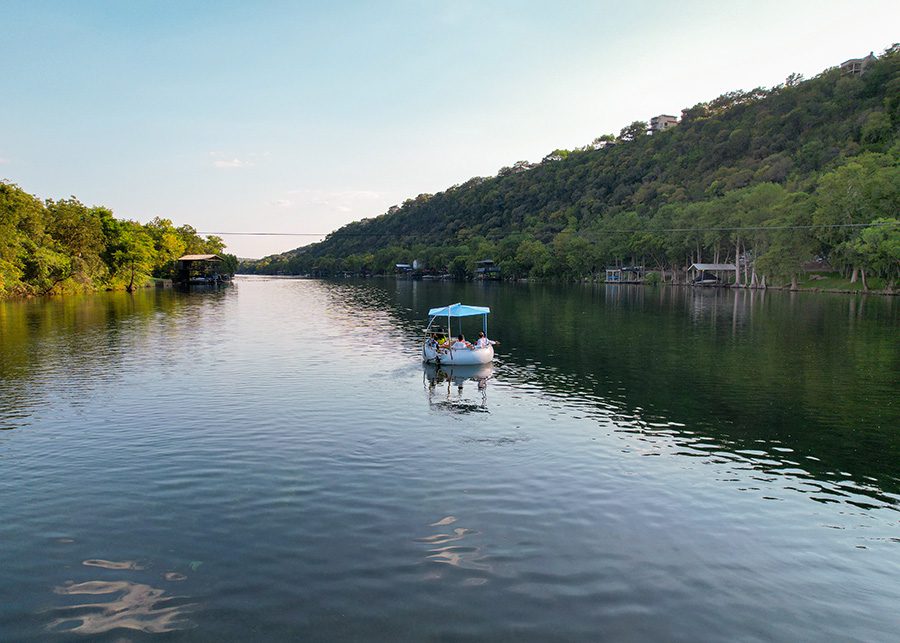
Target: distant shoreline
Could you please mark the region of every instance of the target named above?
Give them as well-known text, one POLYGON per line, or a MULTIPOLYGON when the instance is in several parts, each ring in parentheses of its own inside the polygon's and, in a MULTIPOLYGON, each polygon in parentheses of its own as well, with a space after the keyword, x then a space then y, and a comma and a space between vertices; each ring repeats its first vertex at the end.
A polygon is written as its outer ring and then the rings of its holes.
MULTIPOLYGON (((653 287, 662 286, 668 287, 693 288, 700 290, 716 290, 762 292, 773 291, 783 292, 858 295, 900 296, 900 290, 878 289, 824 288, 817 287, 813 288, 803 287, 792 290, 789 284, 777 286, 757 287, 736 286, 731 285, 723 286, 695 286, 685 283, 660 282, 655 284, 645 283, 614 283, 597 280, 561 280, 532 278, 528 277, 496 281, 492 283, 522 284, 526 283, 535 284, 581 284, 588 285, 653 287)), ((392 275, 370 275, 366 276, 356 275, 344 277, 340 276, 331 276, 323 277, 307 275, 276 275, 253 273, 236 273, 235 277, 253 277, 287 279, 339 280, 358 279, 393 279, 399 281, 421 281, 392 275)), ((464 279, 448 279, 442 283, 476 283, 478 280, 464 279)))

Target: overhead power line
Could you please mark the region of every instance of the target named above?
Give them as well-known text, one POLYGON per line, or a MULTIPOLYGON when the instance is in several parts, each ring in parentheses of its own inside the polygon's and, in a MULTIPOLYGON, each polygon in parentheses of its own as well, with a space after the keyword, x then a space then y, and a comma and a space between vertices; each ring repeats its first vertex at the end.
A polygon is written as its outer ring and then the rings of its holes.
MULTIPOLYGON (((774 230, 797 229, 886 227, 892 227, 900 225, 899 221, 888 221, 886 222, 823 224, 819 225, 813 224, 773 226, 734 226, 691 228, 646 228, 603 230, 592 230, 583 232, 612 234, 625 233, 654 232, 700 232, 774 230)), ((354 237, 397 236, 398 232, 342 232, 318 233, 286 232, 243 232, 221 231, 200 231, 198 234, 224 236, 280 236, 323 237, 354 237)), ((407 234, 398 233, 404 236, 411 236, 407 234)), ((419 235, 428 233, 413 233, 419 235)))

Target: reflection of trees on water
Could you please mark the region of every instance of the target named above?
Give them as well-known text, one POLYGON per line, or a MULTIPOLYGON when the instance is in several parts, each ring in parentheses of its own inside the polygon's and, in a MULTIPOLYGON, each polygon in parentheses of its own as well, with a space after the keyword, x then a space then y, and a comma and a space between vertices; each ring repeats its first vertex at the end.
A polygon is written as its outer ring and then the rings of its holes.
POLYGON ((493 335, 503 342, 501 377, 506 385, 527 383, 574 401, 582 399, 602 409, 615 408, 626 418, 638 416, 649 425, 685 425, 678 431, 688 439, 703 435, 731 453, 769 446, 765 460, 777 462, 784 476, 800 468, 813 479, 850 478, 862 493, 900 493, 900 442, 895 433, 900 417, 893 399, 898 385, 900 307, 894 298, 711 288, 527 284, 424 283, 371 280, 341 283, 341 294, 363 304, 368 299, 389 310, 412 350, 416 349, 428 307, 451 301, 466 301, 491 306, 493 335))
POLYGON ((79 406, 87 406, 95 389, 120 376, 122 365, 152 351, 157 362, 166 353, 167 338, 176 335, 205 314, 213 314, 229 294, 225 291, 194 294, 186 294, 168 290, 145 289, 132 294, 119 292, 0 302, 0 398, 5 402, 0 408, 0 429, 15 428, 27 424, 32 411, 51 394, 79 406), (79 380, 78 390, 66 386, 65 381, 79 380))
MULTIPOLYGON (((309 282, 336 317, 365 316, 393 350, 418 354, 427 308, 451 301, 468 301, 492 306, 491 334, 503 342, 497 374, 505 385, 534 387, 575 404, 582 402, 606 412, 623 432, 639 427, 680 425, 673 436, 690 445, 699 437, 756 466, 816 480, 848 479, 865 494, 900 493, 900 441, 895 432, 900 420, 894 398, 898 382, 898 304, 896 298, 831 296, 818 294, 696 288, 427 283, 368 280, 360 282, 309 282), (766 456, 747 456, 740 451, 765 451, 766 456)), ((51 395, 77 405, 89 406, 94 391, 151 350, 156 364, 176 361, 169 340, 202 341, 201 350, 215 346, 216 336, 197 339, 197 329, 218 329, 221 304, 240 289, 195 295, 150 290, 130 296, 120 292, 0 304, 0 429, 25 426, 34 410, 51 395), (66 389, 66 381, 83 382, 79 390, 66 389)), ((483 391, 464 379, 464 389, 475 390, 482 400, 467 400, 446 380, 450 394, 429 399, 453 412, 486 410, 487 379, 483 391)))

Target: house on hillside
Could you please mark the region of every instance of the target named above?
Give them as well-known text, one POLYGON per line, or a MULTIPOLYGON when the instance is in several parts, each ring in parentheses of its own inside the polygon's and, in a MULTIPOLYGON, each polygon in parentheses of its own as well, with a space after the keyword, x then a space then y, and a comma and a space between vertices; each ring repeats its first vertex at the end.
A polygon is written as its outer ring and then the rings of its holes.
POLYGON ((653 134, 667 130, 678 125, 678 120, 677 116, 661 114, 651 118, 650 123, 650 130, 653 134))
POLYGON ((859 76, 866 72, 867 67, 877 60, 872 51, 870 54, 863 58, 850 59, 842 63, 840 66, 842 76, 847 76, 852 75, 859 76))

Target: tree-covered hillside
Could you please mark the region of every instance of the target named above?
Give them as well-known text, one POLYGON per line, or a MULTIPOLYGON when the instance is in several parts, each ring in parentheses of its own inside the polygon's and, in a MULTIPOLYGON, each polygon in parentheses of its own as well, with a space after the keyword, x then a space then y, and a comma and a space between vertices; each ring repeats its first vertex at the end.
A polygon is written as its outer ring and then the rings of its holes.
MULTIPOLYGON (((12 184, 0 181, 0 297, 111 289, 131 290, 144 284, 151 277, 170 277, 174 259, 185 253, 221 253, 225 246, 221 238, 213 236, 203 238, 189 225, 176 227, 167 219, 156 218, 147 224, 115 218, 111 210, 99 206, 87 207, 75 198, 43 201, 12 184)), ((236 268, 237 259, 232 255, 224 255, 229 268, 236 268)))
POLYGON ((571 279, 593 277, 610 264, 640 263, 660 271, 664 280, 684 279, 684 269, 694 261, 740 261, 745 281, 760 283, 764 275, 789 279, 805 261, 825 257, 835 268, 849 272, 861 269, 893 281, 900 266, 900 166, 900 56, 895 45, 860 76, 845 76, 835 67, 807 81, 793 74, 780 86, 732 92, 684 110, 676 128, 646 136, 646 123, 635 121, 616 136, 606 135, 580 150, 554 150, 540 163, 519 162, 490 178, 475 178, 434 195, 420 195, 380 216, 348 224, 319 243, 243 265, 244 272, 329 275, 344 272, 390 272, 395 263, 417 259, 429 267, 463 276, 472 272, 476 260, 492 257, 509 277, 553 277, 571 279), (843 227, 875 222, 880 225, 843 227))

